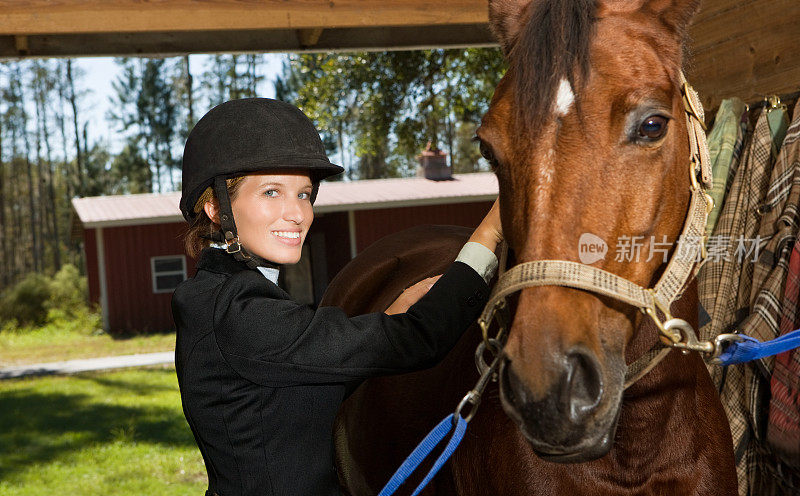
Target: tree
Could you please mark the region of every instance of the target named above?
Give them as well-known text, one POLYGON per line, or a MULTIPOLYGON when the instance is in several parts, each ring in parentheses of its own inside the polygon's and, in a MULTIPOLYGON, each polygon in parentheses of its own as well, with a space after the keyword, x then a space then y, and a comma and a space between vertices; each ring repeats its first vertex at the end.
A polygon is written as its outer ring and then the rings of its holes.
POLYGON ((5 256, 0 257, 0 286, 4 287, 8 287, 10 282, 11 265, 11 261, 9 245, 10 240, 8 224, 6 217, 7 201, 6 182, 5 178, 6 174, 6 169, 4 161, 4 155, 3 142, 5 130, 5 118, 0 121, 0 249, 5 256))
POLYGON ((72 60, 68 58, 65 62, 65 69, 66 79, 64 87, 62 90, 65 94, 70 104, 72 110, 76 155, 76 164, 78 176, 78 194, 82 196, 84 189, 85 177, 83 159, 83 151, 86 147, 86 143, 81 144, 80 135, 81 137, 81 127, 79 123, 78 110, 78 95, 75 88, 75 79, 81 75, 73 70, 72 60))
POLYGON ((448 50, 374 52, 347 54, 304 54, 291 57, 275 83, 276 97, 295 103, 316 123, 330 152, 338 153, 352 178, 388 177, 413 174, 416 169, 416 157, 428 141, 445 145, 453 165, 458 164, 458 170, 478 170, 477 152, 467 153, 467 148, 476 146, 464 135, 466 130, 475 129, 480 117, 487 109, 493 91, 505 69, 503 58, 497 49, 448 50), (352 148, 356 161, 347 161, 348 148, 352 148), (476 161, 470 166, 466 162, 470 160, 476 161))
MULTIPOLYGON (((107 189, 109 194, 134 194, 151 192, 153 188, 152 184, 153 180, 152 174, 145 159, 138 153, 139 145, 135 139, 132 139, 127 142, 122 151, 111 159, 109 179, 110 179, 107 189)), ((108 156, 107 150, 104 155, 108 156)))
POLYGON ((265 76, 258 74, 258 67, 263 61, 263 56, 259 54, 249 54, 243 55, 229 54, 227 55, 217 55, 213 56, 202 76, 200 85, 204 92, 210 108, 229 100, 254 97, 258 96, 257 87, 265 76))
POLYGON ((52 69, 50 61, 36 60, 32 64, 33 76, 31 83, 31 88, 33 92, 36 110, 37 161, 39 174, 39 188, 40 208, 44 213, 47 235, 47 245, 53 261, 52 269, 57 272, 61 266, 61 248, 59 238, 59 226, 56 208, 55 182, 56 176, 51 141, 50 121, 47 102, 51 99, 58 83, 55 77, 56 73, 52 69))
POLYGON ((208 103, 209 108, 214 107, 230 99, 230 94, 238 83, 237 79, 238 77, 232 57, 227 57, 223 55, 214 55, 202 76, 200 85, 208 103))
POLYGON ((85 163, 87 175, 86 188, 86 196, 99 196, 113 193, 114 179, 110 166, 111 156, 107 147, 103 143, 96 142, 86 152, 85 159, 85 163))
POLYGON ((31 240, 32 267, 35 272, 41 270, 42 255, 41 238, 41 213, 37 206, 37 191, 34 186, 35 182, 34 177, 33 165, 30 159, 30 141, 28 129, 28 115, 24 103, 26 99, 25 91, 22 82, 23 78, 20 63, 12 65, 12 76, 9 82, 9 96, 13 106, 12 110, 16 124, 16 129, 21 135, 24 146, 22 158, 24 161, 27 184, 28 214, 30 219, 29 228, 31 240))
MULTIPOLYGON (((175 131, 178 126, 178 105, 174 91, 174 68, 170 68, 166 59, 117 59, 124 71, 113 84, 116 93, 115 100, 116 110, 109 116, 118 123, 128 142, 127 157, 124 162, 129 166, 138 166, 148 169, 154 168, 154 178, 151 184, 154 191, 162 192, 166 183, 170 183, 172 191, 176 189, 174 173, 178 163, 173 154, 175 139, 181 137, 175 131), (139 154, 139 158, 134 160, 129 155, 134 152, 139 154)), ((134 176, 146 182, 148 175, 145 171, 135 172, 126 169, 125 175, 134 176)))
POLYGON ((176 71, 173 77, 173 91, 176 103, 176 108, 179 115, 177 118, 178 129, 177 134, 182 142, 185 142, 196 121, 194 112, 195 104, 194 78, 191 72, 190 57, 187 55, 181 57, 180 64, 176 64, 176 71))
POLYGON ((56 162, 56 172, 57 216, 60 220, 61 232, 60 236, 61 242, 65 247, 64 256, 67 261, 76 266, 81 265, 83 260, 79 243, 72 239, 70 226, 71 222, 71 202, 72 198, 79 195, 83 184, 83 155, 80 142, 80 128, 72 135, 68 129, 68 121, 74 126, 79 121, 77 100, 75 96, 75 77, 71 59, 56 60, 56 73, 58 100, 58 105, 53 105, 55 124, 58 131, 61 147, 61 159, 56 162), (70 149, 75 144, 75 152, 71 156, 70 149), (68 111, 72 112, 71 119, 68 111))
POLYGON ((172 154, 172 143, 177 122, 176 107, 172 92, 173 88, 171 83, 167 78, 166 59, 149 59, 145 62, 141 82, 141 87, 137 101, 137 109, 144 127, 143 131, 149 158, 156 168, 156 191, 162 191, 163 178, 161 171, 164 166, 173 192, 176 188, 173 171, 176 166, 176 162, 172 154))

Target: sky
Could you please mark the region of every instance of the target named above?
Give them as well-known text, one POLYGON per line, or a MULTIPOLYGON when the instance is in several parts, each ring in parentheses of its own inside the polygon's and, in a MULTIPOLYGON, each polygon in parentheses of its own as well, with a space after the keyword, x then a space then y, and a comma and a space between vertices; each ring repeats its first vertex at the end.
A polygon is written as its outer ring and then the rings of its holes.
MULTIPOLYGON (((103 140, 107 142, 114 153, 120 150, 122 140, 117 137, 117 130, 108 122, 106 115, 111 107, 111 99, 114 93, 112 83, 122 71, 112 57, 84 57, 75 59, 75 63, 85 72, 80 85, 90 91, 84 98, 81 111, 89 121, 89 141, 103 140)), ((276 76, 280 71, 287 54, 266 54, 261 69, 265 77, 259 88, 259 96, 270 98, 274 96, 274 90, 273 83, 276 76)), ((203 71, 210 58, 209 55, 197 54, 190 56, 190 66, 192 73, 196 76, 203 71)), ((197 114, 202 115, 207 109, 195 109, 197 114)))

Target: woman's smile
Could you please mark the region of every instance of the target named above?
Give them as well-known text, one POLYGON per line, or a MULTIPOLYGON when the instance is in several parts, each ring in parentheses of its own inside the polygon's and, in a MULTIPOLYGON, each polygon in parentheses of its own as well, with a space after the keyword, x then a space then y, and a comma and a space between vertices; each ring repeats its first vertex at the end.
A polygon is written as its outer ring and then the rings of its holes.
POLYGON ((297 230, 298 231, 271 231, 271 234, 276 237, 282 242, 290 246, 299 246, 302 242, 301 235, 301 231, 297 230))

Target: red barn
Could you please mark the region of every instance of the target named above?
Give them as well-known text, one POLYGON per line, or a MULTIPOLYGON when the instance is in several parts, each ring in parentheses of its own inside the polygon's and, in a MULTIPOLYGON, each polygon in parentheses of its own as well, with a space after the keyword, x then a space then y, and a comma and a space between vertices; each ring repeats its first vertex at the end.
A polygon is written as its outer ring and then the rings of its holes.
MULTIPOLYGON (((73 200, 73 231, 83 239, 90 297, 91 301, 101 305, 104 329, 113 333, 158 331, 174 329, 170 309, 171 293, 178 283, 195 272, 195 261, 184 254, 182 237, 187 227, 179 211, 180 192, 171 193, 94 197, 73 200)), ((297 300, 312 304, 318 302, 332 277, 356 254, 381 237, 406 228, 423 224, 447 224, 475 227, 489 209, 499 189, 493 173, 475 173, 454 176, 451 181, 431 181, 420 177, 323 183, 315 205, 315 220, 307 238, 300 263, 283 268, 281 283, 297 300)))

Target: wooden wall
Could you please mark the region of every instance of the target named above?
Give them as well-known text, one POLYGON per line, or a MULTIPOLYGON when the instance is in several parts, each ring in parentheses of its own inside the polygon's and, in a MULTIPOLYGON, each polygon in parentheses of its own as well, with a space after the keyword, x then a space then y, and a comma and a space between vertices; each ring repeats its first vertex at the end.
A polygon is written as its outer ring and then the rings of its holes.
MULTIPOLYGON (((335 212, 316 216, 308 236, 310 240, 319 233, 324 237, 326 276, 322 284, 327 284, 351 259, 351 250, 350 245, 348 212, 335 212)), ((317 253, 312 253, 312 257, 320 255, 317 253)))
POLYGON ((493 202, 479 202, 410 207, 355 211, 356 227, 356 241, 357 251, 360 252, 379 239, 389 234, 420 225, 434 224, 453 225, 476 228, 491 207, 493 202))
POLYGON ((690 30, 692 52, 692 64, 687 76, 699 91, 707 108, 716 107, 722 98, 736 96, 752 103, 762 99, 767 94, 791 93, 800 90, 800 0, 703 0, 700 10, 690 30))
MULTIPOLYGON (((183 248, 181 238, 186 229, 185 223, 132 226, 103 228, 107 298, 107 309, 109 331, 114 334, 133 332, 164 331, 174 328, 170 308, 171 293, 153 293, 152 284, 151 257, 169 255, 183 255, 183 248)), ((84 237, 84 245, 91 302, 100 304, 100 290, 96 244, 96 229, 86 229, 84 237)), ((195 261, 187 256, 187 276, 195 274, 195 261)))

